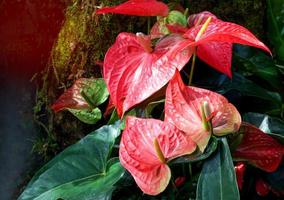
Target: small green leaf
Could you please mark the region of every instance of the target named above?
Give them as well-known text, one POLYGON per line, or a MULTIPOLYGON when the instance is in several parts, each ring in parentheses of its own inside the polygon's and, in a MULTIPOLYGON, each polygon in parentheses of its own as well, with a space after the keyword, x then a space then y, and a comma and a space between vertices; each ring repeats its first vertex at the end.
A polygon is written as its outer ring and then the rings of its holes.
POLYGON ((96 108, 91 111, 87 110, 70 109, 66 109, 69 111, 76 117, 81 121, 87 124, 94 124, 101 119, 102 115, 100 110, 98 109, 100 108, 96 108))
POLYGON ((187 156, 183 156, 175 159, 170 162, 170 164, 186 163, 190 163, 199 161, 207 159, 217 148, 218 144, 218 139, 217 141, 216 137, 212 136, 210 139, 209 144, 206 148, 204 152, 202 153, 199 151, 195 152, 192 154, 187 156))
POLYGON ((114 184, 122 177, 125 171, 117 159, 108 160, 110 154, 116 138, 120 133, 118 126, 104 126, 88 135, 75 144, 67 148, 44 166, 37 172, 19 198, 19 200, 55 200, 60 199, 68 200, 91 199, 101 200, 110 199, 113 191, 115 188, 114 184))
POLYGON ((85 81, 86 86, 82 89, 81 94, 88 103, 92 105, 89 106, 95 107, 98 106, 106 101, 109 95, 104 79, 100 78, 96 78, 98 79, 86 79, 86 83, 85 81))
POLYGON ((172 10, 166 18, 167 25, 168 24, 178 24, 184 27, 188 26, 187 25, 187 21, 186 16, 182 13, 176 10, 173 10, 173 12, 172 10))
POLYGON ((218 147, 218 151, 207 160, 204 162, 202 170, 198 181, 197 192, 197 200, 214 200, 218 199, 231 200, 236 200, 240 199, 233 163, 228 144, 226 138, 221 138, 218 147))

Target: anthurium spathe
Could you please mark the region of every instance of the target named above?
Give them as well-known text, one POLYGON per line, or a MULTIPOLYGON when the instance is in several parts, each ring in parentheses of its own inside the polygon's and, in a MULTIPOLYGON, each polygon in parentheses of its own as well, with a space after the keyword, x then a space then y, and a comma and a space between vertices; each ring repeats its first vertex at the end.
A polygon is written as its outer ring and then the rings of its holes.
POLYGON ((244 160, 253 165, 267 172, 272 172, 276 170, 281 162, 284 152, 284 147, 276 140, 256 127, 247 123, 243 123, 241 127, 240 131, 243 135, 242 141, 233 154, 234 157, 238 159, 244 160))
POLYGON ((165 121, 173 123, 178 128, 186 133, 189 138, 196 142, 201 152, 203 152, 212 134, 219 136, 223 136, 223 135, 238 131, 241 123, 241 117, 235 106, 228 102, 226 98, 219 94, 208 90, 189 86, 185 86, 178 71, 177 71, 167 88, 165 106, 165 121))
POLYGON ((197 56, 205 62, 217 70, 231 77, 231 64, 232 44, 235 43, 256 47, 264 50, 271 54, 270 50, 249 31, 245 28, 239 25, 232 23, 219 20, 207 13, 205 14, 202 13, 193 17, 198 18, 197 21, 193 20, 194 21, 189 23, 195 25, 187 31, 184 35, 184 37, 188 38, 188 44, 185 46, 197 47, 197 56), (200 30, 204 27, 205 21, 203 25, 202 23, 204 20, 204 16, 208 16, 211 20, 207 27, 203 30, 206 30, 200 35, 200 30), (199 22, 201 24, 196 24, 199 22))
POLYGON ((98 14, 102 14, 111 13, 128 15, 143 16, 167 16, 168 14, 168 9, 167 5, 160 1, 152 0, 129 0, 119 5, 111 7, 104 7, 100 9, 97 9, 96 13, 98 14))
POLYGON ((121 116, 130 108, 139 103, 140 103, 163 87, 173 76, 176 69, 181 70, 191 57, 192 52, 188 47, 182 51, 179 51, 180 45, 185 40, 179 35, 171 35, 160 40, 153 49, 152 47, 150 37, 142 34, 120 33, 117 38, 116 41, 106 54, 104 62, 104 76, 112 101, 116 107, 119 115, 121 116))
POLYGON ((187 139, 183 132, 177 129, 176 127, 169 123, 154 119, 143 119, 132 117, 127 117, 125 130, 123 132, 120 145, 119 158, 122 165, 131 173, 140 189, 145 193, 151 195, 156 195, 164 191, 168 184, 171 177, 171 173, 170 169, 167 165, 168 161, 179 156, 190 154, 195 151, 196 145, 193 141, 187 139))

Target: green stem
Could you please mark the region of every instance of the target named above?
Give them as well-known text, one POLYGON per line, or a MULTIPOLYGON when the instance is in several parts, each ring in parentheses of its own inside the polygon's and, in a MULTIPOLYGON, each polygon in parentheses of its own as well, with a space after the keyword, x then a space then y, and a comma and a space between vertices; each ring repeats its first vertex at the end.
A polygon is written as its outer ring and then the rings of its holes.
POLYGON ((193 76, 194 72, 195 63, 196 57, 196 53, 193 53, 193 55, 191 67, 190 75, 189 80, 189 84, 187 85, 191 85, 192 83, 193 76))
POLYGON ((190 162, 189 164, 189 172, 190 180, 192 177, 192 167, 190 162))

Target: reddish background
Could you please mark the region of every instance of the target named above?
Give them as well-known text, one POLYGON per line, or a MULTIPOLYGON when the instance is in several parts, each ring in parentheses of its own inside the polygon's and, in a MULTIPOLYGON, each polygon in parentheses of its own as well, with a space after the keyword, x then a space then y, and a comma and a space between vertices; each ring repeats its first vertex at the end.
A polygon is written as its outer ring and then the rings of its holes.
POLYGON ((52 46, 61 26, 64 16, 65 3, 61 0, 0 0, 0 61, 1 71, 3 70, 10 73, 14 73, 18 75, 31 75, 41 69, 43 69, 47 62, 52 46))
POLYGON ((60 0, 0 0, 0 164, 0 200, 7 200, 16 199, 32 174, 35 172, 42 163, 38 163, 32 151, 33 144, 39 134, 33 120, 33 107, 35 103, 35 86, 30 80, 35 73, 41 71, 47 64, 52 46, 57 36, 64 19, 65 3, 60 0))

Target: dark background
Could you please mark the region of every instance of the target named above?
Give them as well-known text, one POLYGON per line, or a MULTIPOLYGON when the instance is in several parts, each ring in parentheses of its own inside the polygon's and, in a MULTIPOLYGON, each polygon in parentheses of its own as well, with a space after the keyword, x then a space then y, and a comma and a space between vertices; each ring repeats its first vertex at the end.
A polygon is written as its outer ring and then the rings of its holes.
POLYGON ((37 160, 32 153, 32 148, 33 142, 37 135, 37 130, 33 120, 33 108, 36 89, 34 83, 30 81, 34 74, 41 71, 47 64, 50 52, 55 39, 59 31, 64 18, 65 5, 63 1, 57 0, 0 0, 0 184, 0 199, 3 200, 16 198, 22 185, 28 177, 37 164, 37 160))

